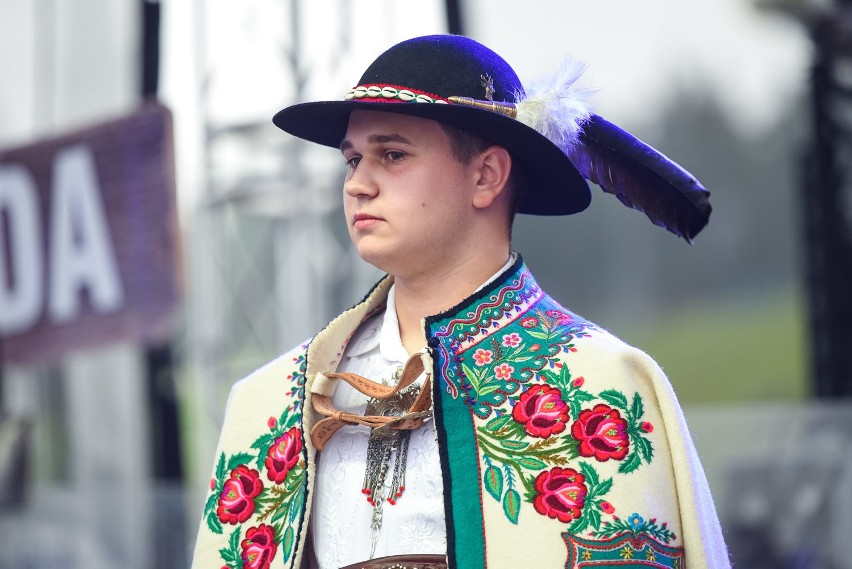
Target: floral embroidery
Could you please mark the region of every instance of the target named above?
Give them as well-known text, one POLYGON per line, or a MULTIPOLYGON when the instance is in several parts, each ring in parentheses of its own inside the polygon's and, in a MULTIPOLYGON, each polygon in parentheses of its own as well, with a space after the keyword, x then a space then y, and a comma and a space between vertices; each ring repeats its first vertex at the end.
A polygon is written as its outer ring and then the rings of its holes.
POLYGON ((494 371, 495 377, 499 379, 511 379, 512 374, 515 370, 514 367, 506 363, 502 363, 497 366, 495 366, 494 371))
POLYGON ((281 484, 286 478, 290 470, 294 468, 300 458, 300 454, 303 448, 300 430, 296 427, 294 427, 276 439, 274 443, 269 447, 265 461, 265 465, 267 469, 267 475, 269 479, 277 484, 281 484))
POLYGON ((306 472, 304 456, 304 445, 299 424, 301 420, 300 408, 304 399, 305 370, 306 364, 304 354, 293 359, 299 369, 286 378, 293 383, 288 393, 293 400, 292 404, 284 409, 279 418, 271 417, 265 422, 269 430, 257 438, 251 446, 258 454, 238 453, 228 457, 224 452, 220 455, 215 474, 211 482, 211 493, 205 506, 205 520, 212 533, 223 534, 223 524, 237 526, 230 535, 227 546, 218 551, 227 569, 268 569, 280 549, 284 563, 291 557, 295 540, 295 528, 303 515, 306 490, 306 472), (267 487, 262 482, 261 470, 266 470, 266 478, 273 483, 267 487), (244 530, 241 525, 253 519, 256 525, 244 530), (254 462, 258 469, 249 467, 254 462))
POLYGON ((537 494, 533 502, 535 509, 541 514, 567 523, 579 518, 583 509, 588 491, 584 476, 571 468, 565 469, 555 467, 550 470, 543 472, 536 478, 534 486, 537 494))
POLYGON ((250 528, 246 533, 246 537, 241 544, 242 551, 241 556, 244 569, 269 569, 274 558, 277 548, 275 537, 275 531, 273 527, 265 524, 260 524, 259 526, 250 528))
POLYGON ((493 352, 490 350, 481 349, 477 349, 473 355, 476 365, 481 366, 492 363, 493 352))
POLYGON ((503 335, 502 344, 505 347, 509 347, 513 348, 518 346, 521 342, 521 337, 516 333, 509 334, 503 335))
POLYGON ((635 538, 645 535, 653 539, 662 543, 667 544, 676 539, 676 535, 667 527, 667 523, 657 524, 657 520, 653 518, 646 521, 638 513, 633 513, 625 521, 616 516, 612 516, 612 521, 607 521, 602 523, 602 529, 595 534, 600 538, 607 538, 613 536, 624 535, 628 534, 635 538))
POLYGON ((627 433, 627 424, 618 411, 604 404, 598 404, 591 410, 583 410, 571 427, 571 435, 580 442, 579 449, 580 456, 592 457, 601 462, 611 459, 620 460, 624 458, 628 452, 629 440, 627 433))
POLYGON ((639 394, 635 392, 630 405, 624 394, 616 390, 606 390, 599 394, 600 398, 607 402, 610 406, 618 408, 626 423, 626 435, 629 439, 632 447, 624 458, 618 469, 618 473, 629 473, 634 471, 643 463, 650 463, 653 457, 653 447, 646 435, 653 431, 651 423, 641 420, 644 414, 644 404, 639 394))
POLYGON ((567 404, 562 400, 561 390, 545 385, 535 385, 522 394, 512 410, 512 418, 523 425, 526 433, 531 436, 545 438, 563 431, 569 419, 567 404))
POLYGON ((619 565, 648 567, 662 569, 679 569, 683 566, 684 554, 684 547, 673 547, 659 541, 649 534, 634 535, 628 532, 611 537, 591 539, 580 537, 565 531, 562 536, 568 548, 566 567, 608 567, 619 565))
POLYGON ((224 484, 218 501, 217 516, 222 523, 233 524, 241 523, 247 520, 255 511, 255 498, 263 491, 263 484, 259 478, 258 471, 241 464, 231 471, 230 477, 224 484))

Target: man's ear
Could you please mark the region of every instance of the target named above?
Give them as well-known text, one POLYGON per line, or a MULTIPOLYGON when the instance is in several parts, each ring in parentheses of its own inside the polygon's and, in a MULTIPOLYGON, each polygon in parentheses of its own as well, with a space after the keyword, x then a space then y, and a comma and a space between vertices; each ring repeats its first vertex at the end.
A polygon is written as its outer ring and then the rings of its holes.
POLYGON ((473 205, 477 208, 487 208, 502 194, 506 192, 512 164, 512 157, 504 147, 494 145, 488 148, 481 153, 476 160, 478 165, 476 190, 473 199, 473 205))

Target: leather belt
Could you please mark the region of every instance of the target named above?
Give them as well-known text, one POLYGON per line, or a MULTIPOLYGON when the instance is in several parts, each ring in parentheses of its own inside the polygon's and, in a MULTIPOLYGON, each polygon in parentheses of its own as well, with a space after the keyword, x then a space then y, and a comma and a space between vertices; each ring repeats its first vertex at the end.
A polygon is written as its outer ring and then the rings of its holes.
POLYGON ((387 556, 353 564, 340 568, 342 569, 447 569, 448 566, 445 555, 431 554, 411 554, 405 555, 387 556))
MULTIPOLYGON (((361 415, 340 411, 335 408, 329 396, 313 393, 311 399, 314 410, 326 417, 315 424, 310 432, 310 438, 315 448, 321 451, 333 434, 344 425, 364 425, 374 429, 388 429, 413 430, 422 426, 423 420, 431 415, 431 374, 427 372, 426 377, 416 399, 406 413, 400 416, 361 415)), ((393 387, 377 383, 354 373, 325 373, 326 378, 343 380, 360 392, 373 399, 387 399, 412 384, 424 371, 422 354, 418 353, 411 356, 405 364, 399 382, 393 387)))

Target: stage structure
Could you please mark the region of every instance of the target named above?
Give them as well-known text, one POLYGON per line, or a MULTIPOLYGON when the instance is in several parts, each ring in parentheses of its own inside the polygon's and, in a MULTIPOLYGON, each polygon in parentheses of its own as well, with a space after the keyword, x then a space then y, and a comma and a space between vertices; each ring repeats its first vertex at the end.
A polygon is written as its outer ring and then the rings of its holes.
POLYGON ((200 39, 198 104, 203 142, 199 196, 184 226, 187 234, 186 265, 188 273, 187 342, 182 357, 189 371, 192 398, 201 411, 191 451, 195 481, 208 476, 228 391, 236 380, 318 332, 333 316, 360 300, 381 274, 359 258, 346 233, 340 198, 345 166, 339 154, 284 134, 270 123, 272 114, 283 106, 305 100, 329 97, 329 93, 345 93, 353 76, 382 49, 406 36, 437 32, 445 25, 444 4, 436 2, 415 20, 410 9, 390 1, 363 3, 341 0, 320 3, 291 0, 254 0, 236 5, 229 2, 196 2, 194 11, 200 39))
POLYGON ((781 10, 807 27, 814 46, 811 75, 810 138, 803 155, 801 207, 805 246, 804 259, 810 306, 813 395, 823 398, 852 397, 852 362, 847 353, 852 341, 852 72, 852 0, 836 0, 825 2, 814 0, 764 0, 760 6, 781 10))

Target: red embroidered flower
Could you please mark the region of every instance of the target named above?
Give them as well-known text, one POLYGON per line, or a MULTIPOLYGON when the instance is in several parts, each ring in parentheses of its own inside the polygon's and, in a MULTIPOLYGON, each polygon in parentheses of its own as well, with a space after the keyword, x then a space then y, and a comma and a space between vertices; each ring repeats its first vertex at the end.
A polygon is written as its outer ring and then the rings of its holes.
POLYGON ((569 418, 569 412, 567 404, 562 400, 562 395, 560 390, 547 385, 534 385, 521 395, 512 410, 512 415, 515 421, 524 425, 526 433, 531 436, 545 438, 564 431, 569 418))
POLYGON ((216 484, 216 480, 213 476, 210 480, 209 484, 210 488, 211 491, 215 489, 216 484))
POLYGON ((548 471, 544 471, 536 477, 534 485, 537 494, 533 501, 534 508, 541 514, 565 523, 570 522, 580 517, 588 491, 584 476, 573 469, 567 468, 555 467, 548 471))
POLYGON ((298 428, 294 427, 279 437, 269 449, 265 463, 267 470, 267 475, 270 480, 277 484, 283 483, 288 473, 298 462, 300 453, 303 447, 301 437, 298 428))
POLYGON ((244 569, 269 569, 274 558, 277 549, 277 545, 274 540, 275 532, 272 526, 264 524, 260 524, 259 526, 250 528, 247 530, 245 539, 241 542, 242 553, 241 554, 244 569))
POLYGON ((529 347, 531 352, 535 352, 541 349, 541 345, 536 343, 529 347))
POLYGON ((521 342, 521 337, 516 333, 511 333, 503 336, 502 343, 503 347, 517 347, 521 342))
POLYGON ((473 355, 475 361, 478 366, 486 365, 492 362, 493 351, 480 348, 475 351, 473 355))
POLYGON ((599 505, 600 509, 605 513, 610 515, 614 513, 615 509, 610 503, 606 501, 602 501, 599 505))
POLYGON ((531 328, 537 326, 539 323, 538 319, 534 317, 527 317, 529 318, 524 318, 520 323, 523 327, 527 328, 531 328))
POLYGON ((643 431, 647 433, 651 433, 654 429, 652 423, 646 421, 641 423, 640 428, 643 431))
POLYGON ((573 387, 577 388, 581 387, 584 383, 585 379, 581 376, 573 380, 572 383, 573 387))
POLYGON ((244 522, 255 512, 255 497, 259 495, 264 488, 259 476, 258 470, 250 469, 245 465, 240 465, 231 471, 230 478, 226 480, 218 501, 217 515, 222 523, 235 524, 244 522))
POLYGON ((272 430, 276 427, 277 423, 277 421, 275 417, 272 416, 268 418, 267 424, 269 429, 272 430))
POLYGON ((502 363, 494 368, 494 372, 497 379, 507 379, 511 378, 511 374, 515 371, 514 367, 506 363, 502 363))
POLYGON ((582 456, 589 457, 594 456, 600 462, 610 459, 622 460, 628 452, 629 438, 627 431, 627 422, 621 418, 619 411, 604 404, 598 404, 591 410, 583 410, 571 428, 571 435, 580 442, 579 451, 582 456))

